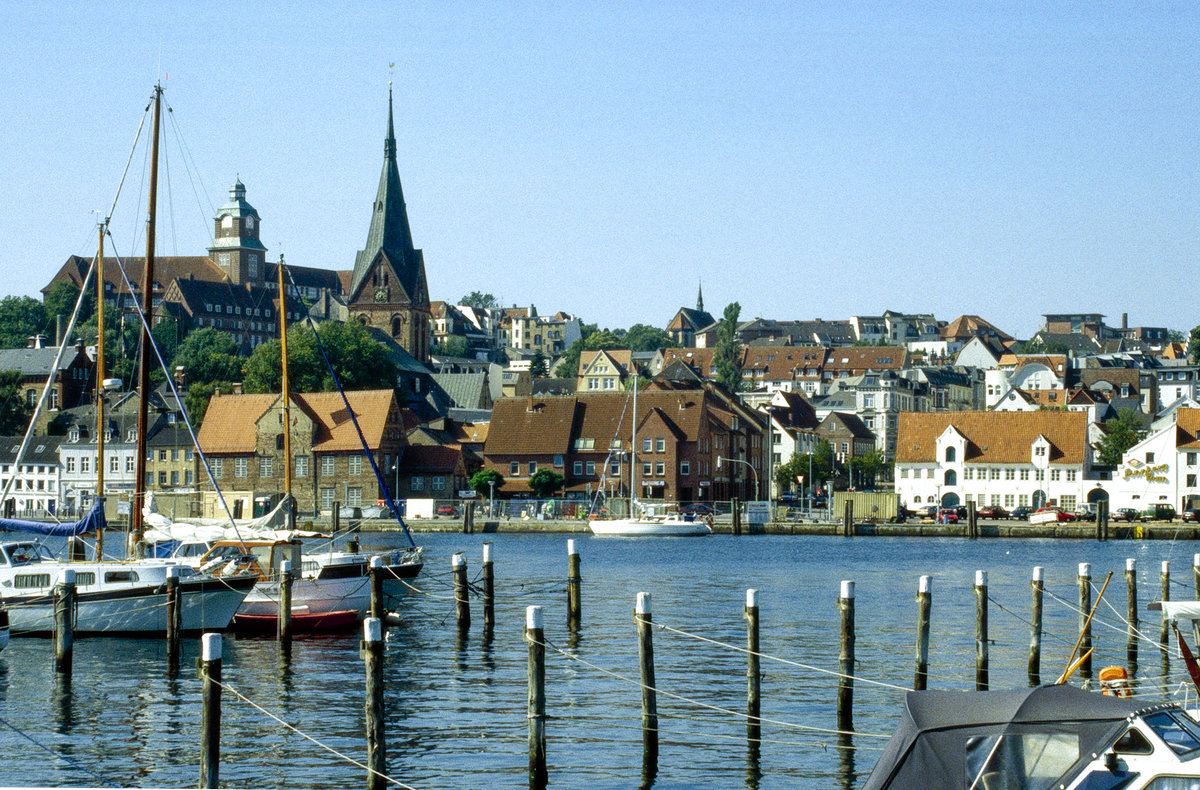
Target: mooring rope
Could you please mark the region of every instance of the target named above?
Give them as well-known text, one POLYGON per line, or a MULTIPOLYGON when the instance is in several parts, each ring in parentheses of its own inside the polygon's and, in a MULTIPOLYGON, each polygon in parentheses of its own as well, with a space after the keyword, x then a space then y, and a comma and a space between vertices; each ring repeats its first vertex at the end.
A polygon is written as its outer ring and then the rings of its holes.
POLYGON ((123 785, 114 783, 101 775, 75 762, 41 743, 0 716, 0 722, 39 748, 43 750, 74 768, 91 776, 98 780, 104 785, 108 787, 122 787, 123 785))
POLYGON ((907 692, 912 689, 885 682, 826 669, 755 651, 742 647, 684 631, 657 622, 645 620, 635 615, 635 621, 666 631, 722 647, 748 655, 752 655, 783 664, 819 673, 899 691, 907 692))
POLYGON ((377 771, 347 755, 317 740, 251 700, 242 694, 233 686, 227 683, 208 678, 223 689, 227 690, 239 699, 280 724, 287 730, 292 732, 350 764, 367 771, 405 790, 417 790, 411 786, 377 771))
MULTIPOLYGON (((1117 617, 1122 620, 1124 627, 1114 625, 1105 620, 1098 618, 1093 618, 1092 623, 1100 625, 1120 633, 1126 633, 1130 624, 1122 619, 1118 613, 1117 617)), ((1079 607, 1060 597, 1047 589, 1046 594, 1066 608, 1078 614, 1086 614, 1079 607)), ((1149 643, 1164 652, 1171 652, 1168 646, 1164 646, 1155 641, 1150 639, 1138 631, 1139 638, 1144 639, 1149 643)))
MULTIPOLYGON (((1006 607, 999 601, 989 594, 988 601, 994 605, 1001 611, 1010 615, 1019 621, 1031 627, 1033 626, 1032 622, 1006 607)), ((1043 635, 1048 635, 1061 642, 1068 645, 1073 645, 1074 641, 1052 632, 1047 632, 1043 627, 1043 635)))
POLYGON ((640 688, 653 691, 658 694, 702 708, 748 720, 761 724, 772 724, 783 727, 835 735, 860 736, 885 739, 890 738, 891 734, 868 733, 816 727, 778 720, 752 716, 747 713, 709 704, 661 689, 644 684, 639 680, 635 680, 587 661, 546 641, 537 642, 531 639, 527 633, 526 638, 535 644, 548 648, 561 655, 599 672, 640 688))

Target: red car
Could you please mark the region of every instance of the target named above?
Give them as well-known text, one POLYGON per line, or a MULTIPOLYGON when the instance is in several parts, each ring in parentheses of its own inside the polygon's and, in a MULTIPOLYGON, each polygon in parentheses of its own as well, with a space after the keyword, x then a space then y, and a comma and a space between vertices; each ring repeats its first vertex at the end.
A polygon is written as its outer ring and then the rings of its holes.
POLYGON ((959 514, 956 508, 944 508, 939 511, 937 518, 937 523, 954 524, 959 523, 959 514))
POLYGON ((1034 513, 1030 518, 1031 523, 1043 523, 1047 521, 1068 522, 1073 522, 1077 520, 1076 514, 1065 511, 1061 508, 1057 507, 1043 507, 1034 513), (1056 518, 1050 518, 1051 514, 1056 518))

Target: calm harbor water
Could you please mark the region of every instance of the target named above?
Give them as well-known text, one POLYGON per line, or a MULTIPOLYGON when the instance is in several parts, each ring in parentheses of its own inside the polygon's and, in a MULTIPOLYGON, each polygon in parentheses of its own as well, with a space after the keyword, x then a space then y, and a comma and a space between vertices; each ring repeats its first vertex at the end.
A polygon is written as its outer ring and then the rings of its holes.
MULTIPOLYGON (((930 687, 969 688, 974 684, 974 570, 987 569, 993 605, 990 610, 992 687, 1026 685, 1030 570, 1042 564, 1046 574, 1043 676, 1058 673, 1078 634, 1078 614, 1052 596, 1075 602, 1077 563, 1090 561, 1097 588, 1109 570, 1115 574, 1105 598, 1125 614, 1124 560, 1137 558, 1144 631, 1156 642, 1159 623, 1143 604, 1158 597, 1160 560, 1172 561, 1175 598, 1192 598, 1191 543, 755 536, 665 540, 576 539, 583 565, 583 629, 573 638, 566 629, 564 535, 419 535, 428 562, 418 584, 427 594, 412 594, 401 608, 406 622, 387 635, 388 773, 415 788, 526 788, 526 646, 521 635, 526 605, 543 605, 546 625, 549 782, 551 787, 845 788, 862 784, 898 714, 901 692, 858 683, 852 740, 791 725, 833 730, 837 679, 780 662, 762 661, 762 716, 766 720, 757 759, 747 749, 745 719, 713 708, 745 710, 745 655, 723 647, 660 629, 654 636, 661 742, 657 774, 648 781, 642 771, 636 630, 631 617, 637 591, 652 593, 654 622, 720 642, 745 645, 744 589, 760 590, 762 651, 772 656, 832 670, 837 669, 837 593, 842 578, 857 582, 857 673, 863 678, 911 687, 918 576, 934 575, 930 687), (491 642, 484 639, 478 600, 467 639, 457 639, 449 574, 451 554, 465 551, 473 578, 478 572, 485 539, 493 544, 497 591, 497 626, 491 642)), ((196 786, 201 688, 193 670, 199 642, 188 639, 179 678, 167 680, 162 640, 90 639, 77 642, 71 683, 56 682, 50 641, 15 638, 0 655, 0 785, 100 785, 68 760, 119 786, 196 786)), ((356 637, 298 639, 286 668, 273 641, 225 637, 224 679, 246 697, 328 747, 363 761, 363 670, 356 637)), ((343 788, 364 786, 364 773, 226 692, 223 716, 221 779, 224 786, 343 788)), ((1094 624, 1095 668, 1125 662, 1124 624, 1103 603, 1094 624)), ((1165 665, 1153 643, 1141 644, 1139 674, 1147 694, 1173 693, 1182 677, 1182 664, 1165 665)), ((401 536, 363 535, 364 548, 400 545, 401 536)))

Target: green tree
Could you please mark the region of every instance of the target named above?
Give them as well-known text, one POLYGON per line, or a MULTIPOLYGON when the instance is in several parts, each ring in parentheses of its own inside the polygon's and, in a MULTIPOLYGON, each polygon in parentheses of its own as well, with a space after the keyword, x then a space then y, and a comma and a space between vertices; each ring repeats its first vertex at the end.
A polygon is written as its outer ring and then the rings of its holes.
POLYGON ((25 296, 7 296, 0 300, 0 348, 19 348, 25 346, 29 337, 40 333, 45 334, 49 327, 46 308, 42 303, 31 297, 25 296))
POLYGON ((796 453, 785 463, 775 469, 775 481, 780 491, 798 488, 807 492, 834 476, 836 470, 836 461, 830 442, 821 439, 812 453, 796 453), (801 475, 804 479, 803 485, 797 481, 801 475))
POLYGON ((594 325, 585 325, 581 338, 573 342, 563 354, 555 370, 555 376, 562 378, 574 378, 578 376, 580 359, 584 351, 590 351, 626 348, 623 337, 616 332, 606 329, 600 330, 594 325))
POLYGON ((0 435, 9 436, 23 434, 27 428, 33 409, 22 396, 20 384, 22 376, 19 371, 13 370, 0 371, 0 435))
POLYGON ((1098 452, 1097 461, 1100 465, 1115 466, 1120 464, 1125 452, 1140 441, 1147 433, 1142 419, 1134 409, 1121 409, 1117 416, 1104 423, 1105 434, 1097 443, 1096 448, 1098 452))
POLYGON ((549 372, 547 359, 540 349, 535 351, 531 360, 530 367, 530 373, 533 378, 543 378, 547 377, 549 372))
MULTIPOLYGON (((360 323, 327 321, 318 326, 317 330, 333 368, 344 389, 353 390, 396 387, 397 369, 385 346, 375 340, 360 323)), ((297 324, 288 329, 288 352, 289 388, 294 392, 332 391, 336 388, 333 376, 322 357, 312 330, 308 324, 297 324)), ((277 339, 258 345, 245 364, 244 386, 246 392, 259 393, 279 392, 281 388, 281 344, 277 339)))
POLYGON ((873 450, 863 455, 854 457, 849 461, 848 466, 852 472, 856 487, 860 489, 873 487, 878 476, 888 468, 889 464, 881 453, 873 450))
POLYGON ((477 309, 492 309, 499 308, 499 303, 496 297, 489 293, 482 293, 478 291, 473 291, 460 300, 459 304, 477 309))
POLYGON ((463 357, 467 354, 468 344, 466 337, 451 335, 444 338, 446 339, 434 346, 433 353, 440 356, 459 357, 463 357))
POLYGON ((548 498, 563 486, 563 476, 549 469, 540 469, 527 480, 528 486, 537 498, 548 498))
POLYGON ((244 359, 237 354, 238 347, 232 336, 215 328, 205 327, 191 332, 179 346, 173 362, 173 366, 183 366, 188 386, 223 381, 241 381, 244 359))
POLYGON ((631 326, 625 334, 623 339, 626 347, 633 351, 651 351, 673 347, 678 345, 665 330, 638 323, 631 326))
POLYGON ((1189 358, 1192 364, 1200 364, 1200 325, 1192 329, 1189 336, 1189 358))
POLYGON ((714 366, 717 372, 717 381, 732 392, 738 392, 742 385, 742 348, 737 336, 737 326, 740 313, 740 304, 734 301, 725 308, 717 333, 717 341, 714 352, 714 366))
MULTIPOLYGON (((60 281, 52 286, 46 293, 43 301, 46 312, 46 319, 48 324, 54 323, 60 314, 66 322, 72 314, 79 295, 79 289, 71 283, 66 281, 60 281)), ((88 321, 95 309, 95 290, 90 288, 80 307, 80 311, 77 317, 77 324, 88 321)))
POLYGON ((468 485, 482 497, 488 497, 495 488, 499 488, 503 483, 503 478, 495 469, 481 469, 471 476, 468 485))

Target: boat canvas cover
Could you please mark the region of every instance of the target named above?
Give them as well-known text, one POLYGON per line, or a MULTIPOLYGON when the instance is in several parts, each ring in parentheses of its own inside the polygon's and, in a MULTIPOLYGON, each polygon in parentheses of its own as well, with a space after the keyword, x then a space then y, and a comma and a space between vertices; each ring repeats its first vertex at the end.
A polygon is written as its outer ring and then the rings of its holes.
POLYGON ((49 523, 12 519, 0 518, 0 531, 20 532, 51 536, 76 536, 106 528, 106 522, 102 505, 102 500, 97 499, 88 513, 80 520, 70 523, 49 523))
POLYGON ((1062 767, 1055 778, 1064 777, 1078 771, 1129 716, 1145 706, 1128 699, 1111 697, 1065 685, 1045 685, 1028 689, 996 691, 911 691, 906 694, 905 706, 898 725, 862 790, 927 790, 931 788, 970 788, 982 764, 989 764, 989 771, 1002 751, 997 745, 1005 735, 1010 742, 1035 733, 1041 738, 1068 742, 1076 759, 1062 767))

